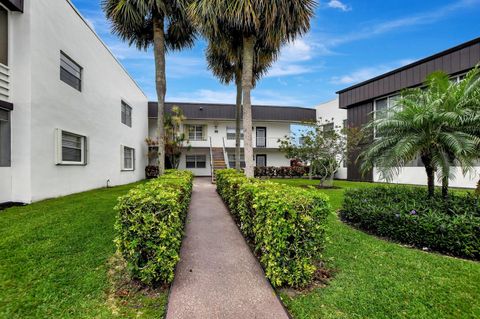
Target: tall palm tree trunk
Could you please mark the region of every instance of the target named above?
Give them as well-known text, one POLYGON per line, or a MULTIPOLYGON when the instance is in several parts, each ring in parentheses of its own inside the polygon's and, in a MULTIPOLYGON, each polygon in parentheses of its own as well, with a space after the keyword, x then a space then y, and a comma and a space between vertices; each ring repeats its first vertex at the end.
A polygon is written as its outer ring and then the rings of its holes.
POLYGON ((163 175, 165 171, 165 138, 164 115, 165 106, 166 84, 166 73, 165 69, 166 65, 165 58, 165 45, 164 22, 164 17, 162 13, 155 12, 153 16, 154 40, 154 53, 156 69, 156 86, 158 102, 157 125, 158 149, 158 158, 159 176, 163 175))
POLYGON ((422 155, 421 158, 425 168, 427 176, 428 194, 429 198, 434 196, 435 188, 435 171, 432 165, 432 161, 429 155, 422 155))
POLYGON ((241 125, 242 103, 242 83, 241 72, 239 75, 237 72, 236 79, 236 86, 237 90, 236 101, 236 126, 235 159, 235 169, 239 172, 241 169, 241 160, 240 162, 241 154, 241 125))
POLYGON ((253 147, 252 130, 252 115, 251 96, 251 92, 253 81, 253 62, 254 52, 255 36, 243 37, 243 50, 242 79, 243 101, 243 118, 244 140, 244 153, 246 165, 245 170, 245 175, 248 177, 254 177, 253 147))

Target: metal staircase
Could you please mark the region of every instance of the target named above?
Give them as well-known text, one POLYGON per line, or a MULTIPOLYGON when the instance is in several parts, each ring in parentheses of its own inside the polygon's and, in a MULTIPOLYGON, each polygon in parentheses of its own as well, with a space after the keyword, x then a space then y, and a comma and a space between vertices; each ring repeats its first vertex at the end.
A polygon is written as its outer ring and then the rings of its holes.
POLYGON ((224 169, 228 168, 228 164, 226 161, 226 157, 225 148, 223 147, 214 147, 213 148, 212 143, 210 138, 210 159, 211 169, 212 179, 212 183, 215 183, 215 171, 217 170, 224 169))

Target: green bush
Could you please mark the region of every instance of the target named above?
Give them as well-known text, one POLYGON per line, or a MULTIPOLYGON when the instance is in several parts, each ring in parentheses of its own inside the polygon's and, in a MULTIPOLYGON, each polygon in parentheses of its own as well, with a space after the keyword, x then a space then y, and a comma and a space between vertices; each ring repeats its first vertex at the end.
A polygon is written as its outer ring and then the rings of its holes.
POLYGON ((446 202, 438 193, 433 199, 427 199, 427 189, 416 187, 394 186, 379 186, 371 188, 346 190, 341 217, 346 221, 354 224, 360 228, 381 236, 389 238, 399 242, 422 248, 426 247, 433 250, 456 256, 476 259, 480 259, 480 199, 472 194, 466 194, 452 193, 446 202))
POLYGON ((217 190, 236 219, 243 234, 253 245, 256 254, 265 270, 266 275, 274 287, 287 286, 303 286, 309 283, 312 279, 316 270, 316 264, 320 259, 324 244, 326 219, 331 210, 326 195, 315 191, 277 184, 272 182, 249 179, 233 170, 217 171, 217 190))
POLYGON ((183 235, 184 223, 190 201, 192 188, 193 176, 190 172, 169 170, 166 174, 147 183, 136 187, 128 192, 125 196, 120 197, 115 208, 118 214, 115 226, 116 234, 115 242, 120 252, 127 262, 128 268, 133 277, 148 285, 163 283, 172 283, 174 276, 174 270, 179 258, 179 252, 183 235))

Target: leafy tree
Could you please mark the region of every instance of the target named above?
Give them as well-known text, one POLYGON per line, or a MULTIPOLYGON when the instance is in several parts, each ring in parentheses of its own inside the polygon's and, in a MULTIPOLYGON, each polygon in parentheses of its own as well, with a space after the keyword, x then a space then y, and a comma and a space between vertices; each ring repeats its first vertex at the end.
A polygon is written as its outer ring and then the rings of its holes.
POLYGON ((327 130, 325 125, 330 122, 319 121, 318 123, 310 124, 311 128, 304 131, 299 134, 302 141, 301 143, 297 143, 298 136, 285 137, 279 141, 280 145, 280 150, 285 153, 286 157, 301 160, 302 162, 310 164, 309 175, 310 180, 313 176, 320 177, 320 186, 330 186, 334 176, 343 162, 347 161, 347 153, 354 151, 361 139, 360 131, 354 129, 334 127, 332 130, 327 130))
POLYGON ((107 17, 112 23, 112 32, 131 45, 135 45, 139 49, 145 50, 153 46, 156 70, 156 86, 158 102, 157 135, 159 143, 158 154, 159 175, 164 174, 165 164, 165 140, 164 115, 166 88, 165 56, 168 50, 179 50, 183 48, 193 46, 195 38, 195 30, 186 15, 185 9, 188 4, 189 0, 138 0, 134 1, 124 0, 102 0, 102 6, 107 17))
POLYGON ((274 1, 252 0, 199 0, 191 3, 190 14, 196 19, 201 31, 207 39, 216 39, 227 29, 229 33, 241 39, 243 112, 244 142, 246 166, 245 172, 248 177, 253 177, 254 173, 253 168, 252 122, 251 93, 253 85, 255 52, 264 49, 276 51, 284 44, 307 32, 310 27, 310 20, 314 13, 315 0, 278 0, 274 1))
POLYGON ((376 132, 376 138, 369 148, 362 153, 360 157, 362 163, 361 167, 363 171, 369 170, 375 167, 379 170, 383 178, 390 180, 409 162, 420 158, 425 168, 428 181, 429 197, 434 195, 435 172, 438 172, 443 185, 443 195, 448 196, 448 180, 453 177, 451 165, 461 165, 463 174, 472 170, 475 161, 479 156, 480 134, 480 82, 478 69, 473 69, 463 81, 457 82, 451 81, 446 73, 436 72, 427 77, 425 88, 410 89, 403 91, 400 98, 392 109, 377 112, 374 120, 367 125, 363 130, 376 132))

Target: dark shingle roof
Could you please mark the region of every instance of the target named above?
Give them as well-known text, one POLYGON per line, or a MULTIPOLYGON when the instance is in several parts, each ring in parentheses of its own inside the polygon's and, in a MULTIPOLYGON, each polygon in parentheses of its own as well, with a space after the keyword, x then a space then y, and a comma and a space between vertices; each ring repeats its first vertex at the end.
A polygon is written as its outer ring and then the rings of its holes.
MULTIPOLYGON (((252 114, 253 120, 260 121, 273 121, 296 122, 316 121, 316 109, 297 107, 269 106, 252 105, 252 114)), ((214 104, 200 103, 168 102, 166 105, 166 112, 171 112, 172 106, 177 106, 181 108, 184 114, 187 119, 206 119, 229 120, 235 120, 235 105, 231 104, 214 104)), ((149 118, 157 118, 158 102, 149 102, 148 114, 149 118)))

